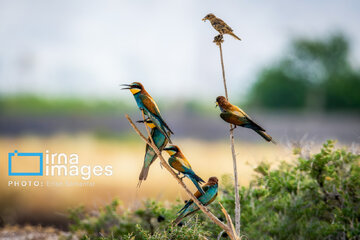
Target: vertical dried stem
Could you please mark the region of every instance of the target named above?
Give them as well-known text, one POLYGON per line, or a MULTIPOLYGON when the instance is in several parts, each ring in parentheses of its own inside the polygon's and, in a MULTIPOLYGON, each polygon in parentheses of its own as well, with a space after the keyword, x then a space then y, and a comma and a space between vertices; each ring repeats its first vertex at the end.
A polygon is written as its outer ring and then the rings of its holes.
POLYGON ((218 42, 218 44, 220 51, 221 64, 222 70, 223 82, 224 86, 225 94, 226 99, 228 100, 228 94, 226 81, 225 72, 223 58, 222 47, 221 42, 218 42))
MULTIPOLYGON (((155 152, 160 160, 162 165, 168 170, 171 174, 185 190, 189 197, 191 198, 204 214, 205 214, 216 224, 225 231, 226 231, 231 240, 238 240, 239 238, 234 231, 232 231, 233 227, 231 221, 226 224, 222 222, 214 215, 203 205, 201 203, 193 194, 187 187, 184 183, 172 169, 165 160, 161 154, 161 153, 154 143, 149 130, 145 122, 145 117, 143 113, 143 117, 147 133, 149 137, 148 139, 143 135, 135 125, 131 119, 128 115, 125 115, 130 124, 138 135, 151 147, 152 147, 155 152)), ((223 209, 224 214, 227 213, 225 209, 223 209)))
MULTIPOLYGON (((230 124, 230 142, 233 161, 234 179, 235 202, 235 224, 236 232, 240 237, 240 228, 241 224, 240 219, 241 215, 240 196, 239 194, 238 181, 237 162, 236 157, 234 139, 233 130, 233 126, 234 125, 230 124)), ((222 47, 221 42, 222 44, 222 39, 220 39, 220 40, 216 42, 219 47, 220 51, 221 64, 222 68, 223 84, 224 84, 225 94, 226 99, 228 100, 228 94, 226 80, 225 75, 225 71, 223 58, 222 47)))

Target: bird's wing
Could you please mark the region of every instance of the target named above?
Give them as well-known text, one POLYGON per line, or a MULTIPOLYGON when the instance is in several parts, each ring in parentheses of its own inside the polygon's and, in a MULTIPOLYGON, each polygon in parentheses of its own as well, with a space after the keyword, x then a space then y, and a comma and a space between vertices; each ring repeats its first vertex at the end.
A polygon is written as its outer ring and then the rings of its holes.
POLYGON ((234 114, 238 116, 244 118, 244 116, 246 120, 244 124, 245 124, 249 125, 246 127, 252 128, 250 129, 265 131, 265 129, 264 129, 252 120, 243 110, 238 107, 234 105, 233 104, 231 109, 234 114), (247 122, 249 123, 246 123, 247 122))
POLYGON ((223 30, 226 24, 225 22, 220 19, 216 18, 218 19, 214 19, 211 23, 214 28, 221 33, 223 33, 223 30))
POLYGON ((213 197, 213 198, 209 200, 209 202, 205 205, 208 205, 212 203, 216 198, 218 194, 217 192, 213 197))
POLYGON ((181 163, 178 158, 174 157, 170 157, 169 159, 169 163, 171 166, 172 167, 178 171, 183 173, 184 172, 185 172, 184 166, 181 163))
POLYGON ((218 18, 215 20, 215 23, 220 26, 222 27, 220 28, 224 28, 228 31, 232 32, 233 30, 229 25, 225 23, 222 19, 218 18))
POLYGON ((254 130, 260 130, 264 132, 267 131, 261 127, 261 126, 256 123, 251 119, 247 119, 249 123, 248 122, 248 126, 245 127, 248 127, 254 130))
POLYGON ((216 19, 218 24, 221 25, 226 28, 230 28, 231 30, 232 32, 232 30, 222 19, 218 18, 216 19))
POLYGON ((245 117, 249 119, 251 119, 243 110, 238 107, 234 105, 232 105, 230 109, 230 111, 239 116, 240 117, 245 117))
POLYGON ((144 105, 147 109, 148 111, 157 116, 160 117, 160 111, 156 103, 151 96, 147 96, 147 95, 142 94, 139 96, 144 105))
MULTIPOLYGON (((201 191, 196 191, 194 194, 195 197, 198 198, 202 195, 200 192, 201 191)), ((204 191, 205 193, 208 189, 209 187, 206 183, 202 188, 204 191)), ((191 199, 190 201, 192 201, 191 199)))
POLYGON ((182 165, 188 169, 191 169, 191 166, 187 159, 184 157, 182 158, 177 158, 182 165))
POLYGON ((164 148, 168 141, 167 139, 158 128, 153 128, 151 134, 152 137, 156 145, 161 152, 163 148, 164 148))
POLYGON ((220 117, 225 121, 232 124, 239 126, 241 126, 247 123, 247 119, 245 117, 241 117, 231 112, 224 112, 220 114, 220 117))
POLYGON ((228 31, 233 32, 233 30, 230 26, 225 23, 225 27, 228 31))

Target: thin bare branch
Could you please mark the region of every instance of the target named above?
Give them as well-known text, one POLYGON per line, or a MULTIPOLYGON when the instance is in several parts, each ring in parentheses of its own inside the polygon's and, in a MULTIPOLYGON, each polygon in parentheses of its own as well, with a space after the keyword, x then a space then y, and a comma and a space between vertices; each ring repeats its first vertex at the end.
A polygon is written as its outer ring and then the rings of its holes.
POLYGON ((218 235, 217 240, 220 240, 222 236, 225 231, 223 229, 218 235))
POLYGON ((233 234, 234 235, 236 236, 237 234, 233 224, 230 216, 227 212, 226 210, 220 202, 219 201, 219 205, 221 206, 221 209, 223 213, 224 214, 227 221, 228 226, 231 230, 233 234))
POLYGON ((222 48, 222 41, 219 41, 217 45, 219 46, 220 52, 221 64, 222 70, 223 82, 224 86, 225 94, 226 99, 228 100, 228 94, 226 81, 225 72, 223 57, 222 48))

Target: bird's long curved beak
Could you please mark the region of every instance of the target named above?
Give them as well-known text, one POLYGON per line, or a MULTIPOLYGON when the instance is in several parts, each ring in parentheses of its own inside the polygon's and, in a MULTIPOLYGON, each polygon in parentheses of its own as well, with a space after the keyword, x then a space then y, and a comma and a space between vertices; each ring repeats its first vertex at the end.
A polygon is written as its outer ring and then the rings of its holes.
POLYGON ((122 84, 119 86, 126 86, 122 88, 120 89, 122 90, 131 89, 131 85, 127 84, 122 84))
POLYGON ((139 123, 152 123, 152 121, 147 119, 145 121, 143 120, 139 120, 135 122, 139 123))
POLYGON ((215 101, 216 106, 215 104, 215 108, 219 106, 217 101, 216 103, 215 101))

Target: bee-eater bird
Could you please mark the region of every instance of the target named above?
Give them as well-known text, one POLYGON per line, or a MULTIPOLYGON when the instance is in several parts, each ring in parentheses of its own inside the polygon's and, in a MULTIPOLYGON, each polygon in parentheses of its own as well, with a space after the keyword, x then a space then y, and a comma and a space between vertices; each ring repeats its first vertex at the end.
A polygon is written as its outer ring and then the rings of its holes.
MULTIPOLYGON (((141 172, 139 176, 139 181, 138 186, 140 187, 142 181, 147 179, 149 169, 152 163, 157 159, 157 155, 153 149, 147 143, 145 154, 143 166, 141 172)), ((161 152, 164 148, 167 145, 168 141, 167 139, 155 125, 151 120, 146 120, 147 127, 148 126, 151 130, 151 136, 154 142, 154 143, 159 150, 161 152)), ((151 142, 150 138, 149 136, 148 141, 151 142)), ((140 122, 145 122, 143 121, 137 121, 140 122)))
POLYGON ((131 84, 124 84, 122 85, 127 87, 121 89, 130 89, 130 90, 133 95, 140 110, 143 110, 144 112, 161 132, 169 141, 171 143, 170 137, 168 133, 167 132, 173 133, 161 116, 160 111, 156 103, 153 99, 144 88, 142 84, 138 82, 134 82, 131 84))
POLYGON ((221 19, 216 17, 214 14, 210 13, 211 14, 207 14, 202 20, 204 21, 209 20, 214 29, 218 31, 221 35, 228 34, 234 37, 235 39, 240 40, 241 40, 240 38, 233 33, 233 29, 229 26, 221 19))
POLYGON ((229 103, 229 102, 224 96, 220 96, 216 98, 216 106, 219 106, 221 111, 220 117, 225 121, 236 126, 234 127, 239 126, 252 129, 265 139, 266 141, 271 142, 276 143, 272 138, 271 136, 267 134, 263 128, 256 123, 242 110, 238 107, 229 103))
MULTIPOLYGON (((206 194, 202 194, 198 191, 193 195, 205 206, 209 205, 211 203, 216 199, 218 192, 218 181, 217 177, 210 177, 208 181, 202 188, 205 193, 206 194)), ((176 225, 180 223, 182 219, 196 212, 199 208, 193 201, 194 200, 191 200, 187 201, 183 208, 178 212, 178 217, 174 220, 174 224, 176 225)))
POLYGON ((180 173, 184 174, 184 176, 188 177, 194 184, 199 191, 203 194, 205 193, 203 191, 199 184, 203 183, 205 181, 195 174, 195 173, 192 169, 190 164, 181 151, 178 146, 174 145, 169 146, 163 149, 171 156, 168 160, 169 165, 180 173))

